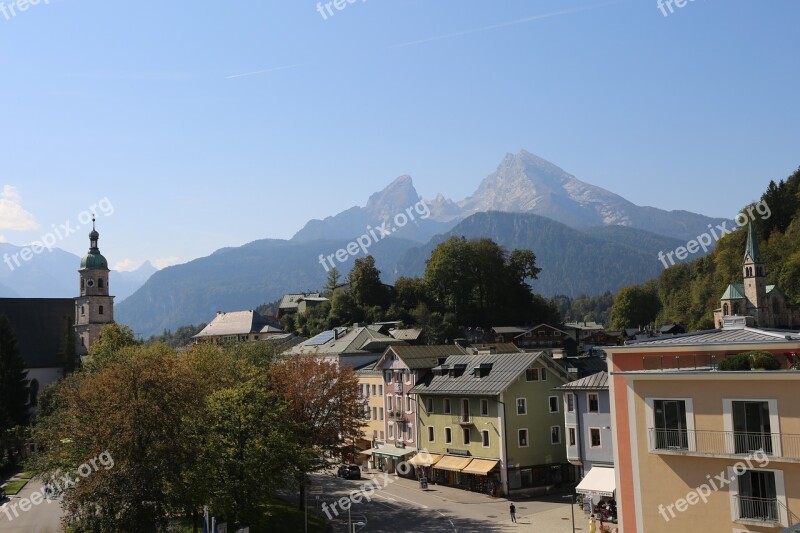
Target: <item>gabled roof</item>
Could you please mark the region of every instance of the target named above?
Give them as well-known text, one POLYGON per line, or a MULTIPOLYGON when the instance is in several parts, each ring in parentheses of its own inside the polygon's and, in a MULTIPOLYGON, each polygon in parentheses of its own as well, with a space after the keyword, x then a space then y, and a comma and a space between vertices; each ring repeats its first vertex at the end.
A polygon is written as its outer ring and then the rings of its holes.
POLYGON ((518 327, 493 327, 492 330, 497 334, 516 334, 523 333, 528 330, 518 327))
POLYGON ((418 340, 422 333, 422 329, 394 329, 389 331, 389 334, 394 338, 407 341, 418 340))
POLYGON ((744 284, 730 284, 725 291, 721 298, 722 300, 745 299, 744 290, 744 284))
POLYGON ((608 373, 604 371, 586 377, 582 379, 568 383, 554 389, 555 390, 563 391, 576 390, 608 390, 608 373))
POLYGON ((527 333, 538 329, 542 327, 548 328, 561 333, 564 335, 567 335, 567 333, 560 329, 545 323, 542 323, 535 326, 525 329, 521 334, 516 336, 515 339, 517 338, 524 337, 527 333))
POLYGON ((709 330, 665 337, 660 337, 638 341, 627 342, 626 346, 650 347, 656 346, 699 346, 724 344, 787 343, 787 336, 796 337, 800 334, 794 331, 768 330, 750 327, 709 330))
POLYGON ((381 371, 376 368, 377 361, 372 361, 354 369, 355 374, 362 377, 379 377, 383 375, 381 371))
POLYGON ((564 326, 566 328, 579 330, 600 331, 604 329, 603 325, 595 322, 585 322, 573 322, 565 323, 564 326))
POLYGON ((47 299, 25 298, 0 298, 0 314, 6 315, 17 339, 20 354, 24 360, 27 368, 63 368, 64 364, 60 351, 66 339, 68 328, 72 327, 75 321, 75 300, 71 298, 47 299))
POLYGON ((202 330, 193 338, 199 338, 221 336, 244 335, 259 333, 279 333, 283 331, 275 321, 264 317, 258 313, 252 310, 247 311, 225 312, 218 312, 214 319, 202 330))
POLYGON ((439 364, 439 359, 446 358, 455 355, 460 355, 464 354, 464 350, 454 343, 447 345, 429 345, 417 346, 405 345, 391 346, 386 352, 378 363, 379 367, 389 352, 393 353, 404 362, 409 369, 427 369, 435 367, 439 364))
POLYGON ((354 328, 339 328, 322 333, 294 347, 290 353, 297 354, 340 355, 358 355, 371 353, 375 354, 383 352, 389 346, 400 344, 405 344, 405 342, 383 334, 364 326, 354 328))
POLYGON ((552 362, 544 352, 520 352, 514 353, 471 355, 456 355, 448 357, 445 363, 446 367, 452 368, 456 365, 460 365, 464 372, 454 376, 447 374, 443 375, 429 374, 419 383, 409 391, 409 393, 442 395, 451 394, 482 396, 497 396, 504 391, 531 366, 539 362, 548 368, 552 368, 552 362), (485 368, 490 367, 483 377, 475 377, 474 369, 482 366, 485 368))
POLYGON ((285 294, 282 298, 278 306, 279 309, 297 309, 300 300, 306 298, 310 299, 315 298, 320 298, 322 294, 318 293, 297 293, 295 294, 285 294))
POLYGON ((512 353, 524 351, 510 341, 506 343, 479 343, 471 344, 470 347, 480 352, 487 351, 491 351, 497 353, 512 353))

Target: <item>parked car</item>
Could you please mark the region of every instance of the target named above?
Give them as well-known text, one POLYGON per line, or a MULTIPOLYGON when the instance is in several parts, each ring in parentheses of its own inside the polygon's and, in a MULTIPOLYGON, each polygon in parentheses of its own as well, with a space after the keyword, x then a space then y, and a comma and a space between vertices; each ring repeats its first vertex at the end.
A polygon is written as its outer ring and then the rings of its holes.
POLYGON ((353 479, 357 480, 361 479, 361 470, 359 466, 351 464, 352 465, 341 465, 338 469, 337 476, 346 479, 353 479))

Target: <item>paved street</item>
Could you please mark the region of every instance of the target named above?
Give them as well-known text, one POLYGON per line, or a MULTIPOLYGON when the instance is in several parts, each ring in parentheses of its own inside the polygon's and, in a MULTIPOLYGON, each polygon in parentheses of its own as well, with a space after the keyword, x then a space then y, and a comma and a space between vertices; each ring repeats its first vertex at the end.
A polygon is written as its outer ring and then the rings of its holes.
MULTIPOLYGON (((341 479, 325 475, 313 475, 313 484, 323 489, 317 504, 315 495, 309 495, 310 505, 326 503, 328 508, 341 497, 360 490, 363 485, 374 479, 378 486, 385 487, 375 491, 370 501, 365 500, 352 506, 350 513, 353 522, 364 522, 364 526, 356 527, 356 531, 365 533, 422 532, 493 532, 522 531, 542 533, 569 533, 571 529, 570 506, 559 496, 542 498, 534 500, 515 500, 518 521, 516 525, 510 522, 508 500, 431 484, 428 491, 421 491, 417 482, 388 476, 393 482, 388 483, 382 474, 369 475, 360 481, 341 479)), ((347 532, 348 513, 337 508, 338 516, 331 512, 334 522, 334 533, 347 532)), ((576 508, 576 531, 589 531, 582 513, 576 508)))
POLYGON ((27 512, 23 512, 17 507, 18 516, 15 517, 10 508, 13 504, 18 503, 21 498, 30 498, 33 493, 41 490, 42 484, 36 481, 30 481, 18 495, 9 497, 1 503, 5 506, 0 508, 0 533, 59 533, 61 529, 60 524, 61 510, 59 501, 54 500, 49 503, 45 501, 36 506, 32 506, 27 512), (10 521, 4 509, 11 515, 10 521))

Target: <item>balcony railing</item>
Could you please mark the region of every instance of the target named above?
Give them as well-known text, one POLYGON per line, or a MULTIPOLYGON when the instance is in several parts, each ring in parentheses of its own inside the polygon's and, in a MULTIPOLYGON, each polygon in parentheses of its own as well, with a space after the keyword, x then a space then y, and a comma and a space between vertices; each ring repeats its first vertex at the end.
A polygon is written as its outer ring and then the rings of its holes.
POLYGON ((473 425, 474 423, 473 417, 468 413, 466 414, 454 415, 452 418, 452 422, 457 424, 466 425, 473 425))
POLYGON ((764 522, 777 524, 781 522, 781 518, 779 510, 779 503, 777 499, 773 498, 757 498, 737 495, 735 498, 736 520, 764 522))
POLYGON ((395 410, 393 411, 389 411, 388 413, 389 419, 393 420, 402 421, 406 420, 406 414, 401 410, 395 410))
POLYGON ((690 430, 682 430, 649 428, 649 449, 654 453, 665 452, 683 452, 702 455, 747 455, 759 451, 771 457, 796 460, 800 461, 800 435, 779 433, 726 431, 690 430))

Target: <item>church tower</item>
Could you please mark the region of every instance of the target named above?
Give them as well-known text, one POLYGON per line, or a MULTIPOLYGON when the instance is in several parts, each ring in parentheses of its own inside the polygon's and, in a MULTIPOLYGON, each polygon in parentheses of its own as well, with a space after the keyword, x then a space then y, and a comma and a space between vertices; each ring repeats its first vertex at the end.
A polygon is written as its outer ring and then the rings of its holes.
POLYGON ((75 299, 75 315, 76 351, 79 356, 86 356, 92 343, 99 338, 102 327, 113 322, 113 301, 114 297, 109 295, 109 270, 107 261, 98 248, 99 233, 95 230, 95 221, 93 216, 93 229, 89 235, 90 243, 90 248, 87 255, 82 259, 79 272, 80 284, 80 296, 75 299))
POLYGON ((753 316, 760 327, 771 327, 770 311, 767 300, 764 263, 761 257, 758 242, 752 222, 748 226, 748 234, 743 266, 744 288, 747 310, 746 314, 753 316))

